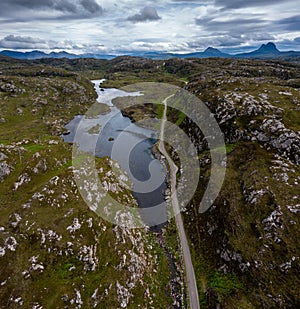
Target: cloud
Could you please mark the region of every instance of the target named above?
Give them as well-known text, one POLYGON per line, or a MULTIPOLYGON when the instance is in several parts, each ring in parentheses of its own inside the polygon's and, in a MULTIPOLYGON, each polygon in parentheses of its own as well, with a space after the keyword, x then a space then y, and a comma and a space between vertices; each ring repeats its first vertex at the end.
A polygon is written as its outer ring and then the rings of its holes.
POLYGON ((63 50, 74 51, 77 53, 96 52, 106 52, 107 48, 102 44, 95 43, 87 44, 76 44, 71 40, 67 40, 57 41, 52 39, 48 40, 27 36, 9 35, 0 40, 0 49, 25 50, 30 50, 37 49, 45 51, 56 50, 63 50))
POLYGON ((300 14, 297 8, 299 0, 175 0, 36 0, 1 0, 0 21, 0 48, 7 49, 39 49, 45 51, 53 49, 59 49, 77 53, 104 50, 114 52, 138 49, 149 50, 191 52, 204 49, 208 46, 218 47, 222 50, 228 50, 232 48, 237 51, 248 48, 253 49, 269 41, 274 41, 282 49, 300 49, 300 41, 293 39, 300 36, 300 14), (160 27, 155 27, 151 21, 159 21, 160 27))
POLYGON ((28 36, 7 35, 9 36, 7 36, 0 40, 0 48, 13 49, 19 50, 20 49, 26 50, 26 49, 30 50, 35 49, 68 49, 73 48, 71 49, 76 49, 76 45, 69 40, 66 40, 62 42, 58 42, 53 40, 46 40, 29 36, 28 36))
POLYGON ((238 36, 234 37, 234 36, 227 35, 221 36, 216 35, 211 37, 206 37, 189 42, 188 41, 188 46, 191 48, 198 50, 207 48, 208 46, 215 47, 219 47, 217 48, 223 47, 234 46, 238 46, 244 43, 244 39, 242 37, 238 36))
POLYGON ((128 17, 128 20, 135 23, 140 22, 153 21, 161 19, 158 14, 155 8, 151 7, 144 7, 140 12, 139 14, 136 14, 132 16, 128 17))
MULTIPOLYGON (((300 45, 300 37, 297 37, 293 39, 284 39, 278 42, 277 41, 277 46, 278 46, 281 51, 281 49, 288 50, 295 50, 295 45, 300 45)), ((299 50, 299 49, 300 48, 296 49, 299 50)))
POLYGON ((9 35, 0 40, 0 47, 2 48, 17 49, 34 49, 41 48, 39 49, 47 48, 48 46, 46 41, 41 39, 31 37, 27 36, 25 37, 21 36, 9 35))
POLYGON ((94 0, 81 0, 80 2, 83 8, 87 11, 93 14, 94 13, 101 12, 102 14, 103 10, 102 7, 94 0))
POLYGON ((56 3, 55 4, 54 2, 52 7, 50 5, 50 8, 53 8, 58 11, 60 11, 66 13, 76 14, 78 12, 78 8, 75 4, 68 1, 60 1, 56 3))
POLYGON ((215 0, 215 4, 217 7, 221 7, 225 9, 234 9, 245 8, 254 7, 269 6, 273 6, 281 3, 285 3, 289 1, 285 0, 278 0, 274 1, 266 0, 252 0, 248 1, 244 0, 215 0))
POLYGON ((282 19, 276 22, 276 24, 278 24, 282 26, 284 26, 285 30, 292 31, 300 31, 300 15, 296 15, 286 18, 282 19))
POLYGON ((71 18, 86 18, 94 15, 100 16, 103 12, 103 8, 94 0, 1 0, 1 6, 0 17, 5 17, 7 20, 11 17, 22 19, 20 17, 20 12, 22 11, 23 20, 25 18, 29 20, 42 19, 54 19, 60 17, 71 18))
POLYGON ((261 31, 262 27, 267 25, 269 23, 260 18, 235 18, 227 20, 222 20, 210 19, 209 17, 205 17, 203 18, 198 18, 195 20, 196 24, 202 27, 203 29, 214 32, 214 31, 223 32, 228 32, 233 31, 231 32, 237 33, 246 32, 252 30, 252 32, 256 30, 257 31, 261 31))

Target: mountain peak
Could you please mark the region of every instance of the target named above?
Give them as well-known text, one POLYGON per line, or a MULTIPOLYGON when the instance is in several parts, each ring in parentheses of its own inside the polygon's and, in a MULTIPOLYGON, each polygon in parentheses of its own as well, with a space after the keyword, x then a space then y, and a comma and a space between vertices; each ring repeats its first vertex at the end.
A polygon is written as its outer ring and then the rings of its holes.
POLYGON ((204 53, 214 55, 219 55, 223 53, 221 51, 217 49, 212 47, 208 47, 204 52, 204 53))
POLYGON ((266 44, 262 44, 258 51, 262 53, 275 53, 277 54, 281 52, 277 49, 277 48, 275 44, 272 42, 270 42, 266 44))

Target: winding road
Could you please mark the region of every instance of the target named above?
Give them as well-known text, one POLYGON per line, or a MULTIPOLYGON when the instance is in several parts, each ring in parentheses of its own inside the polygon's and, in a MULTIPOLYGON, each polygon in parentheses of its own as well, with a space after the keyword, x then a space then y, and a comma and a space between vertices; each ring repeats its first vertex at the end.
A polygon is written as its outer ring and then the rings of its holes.
POLYGON ((160 131, 160 139, 158 147, 162 155, 164 155, 168 163, 169 167, 171 186, 171 200, 175 215, 175 219, 177 228, 179 234, 180 242, 183 254, 185 267, 188 292, 189 303, 191 309, 200 309, 197 286, 196 281, 195 274, 192 262, 189 246, 184 228, 183 222, 180 210, 179 205, 176 187, 176 175, 178 168, 173 161, 167 152, 164 145, 164 136, 165 124, 167 120, 167 100, 175 95, 171 95, 165 99, 162 103, 164 104, 164 111, 160 131))

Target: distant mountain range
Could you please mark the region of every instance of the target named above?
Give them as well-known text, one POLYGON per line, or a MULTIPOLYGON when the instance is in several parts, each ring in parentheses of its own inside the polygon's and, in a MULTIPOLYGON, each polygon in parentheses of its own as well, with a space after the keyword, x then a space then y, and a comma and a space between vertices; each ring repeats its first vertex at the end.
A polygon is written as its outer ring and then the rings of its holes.
MULTIPOLYGON (((279 51, 274 43, 270 42, 262 45, 259 49, 246 53, 232 54, 224 53, 217 49, 212 47, 208 47, 205 51, 201 52, 197 52, 184 54, 166 53, 160 52, 148 52, 144 53, 140 52, 135 52, 126 55, 130 56, 134 56, 155 59, 185 58, 239 58, 262 59, 271 59, 294 60, 300 60, 300 51, 291 51, 283 52, 279 51)), ((107 59, 112 59, 117 57, 117 55, 99 54, 95 54, 89 53, 78 55, 65 52, 52 52, 48 54, 41 51, 36 50, 29 52, 19 52, 8 50, 4 50, 0 52, 0 55, 6 56, 18 59, 23 59, 32 60, 46 58, 54 58, 58 59, 63 58, 73 59, 84 58, 107 59)))
POLYGON ((115 55, 101 54, 94 54, 90 53, 78 55, 69 53, 64 51, 60 52, 52 52, 48 54, 38 50, 34 50, 29 52, 20 52, 9 50, 4 50, 0 52, 0 55, 5 56, 6 56, 17 59, 28 60, 33 60, 47 58, 60 59, 65 58, 72 59, 85 58, 106 59, 112 59, 118 56, 115 55))

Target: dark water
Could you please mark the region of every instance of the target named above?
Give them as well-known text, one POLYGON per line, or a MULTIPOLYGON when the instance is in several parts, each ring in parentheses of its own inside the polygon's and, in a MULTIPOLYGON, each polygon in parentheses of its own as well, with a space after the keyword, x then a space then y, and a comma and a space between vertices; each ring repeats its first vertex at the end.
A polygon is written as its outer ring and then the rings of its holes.
POLYGON ((82 150, 94 153, 98 157, 103 157, 107 156, 119 162, 122 169, 126 171, 133 184, 134 195, 138 202, 140 208, 149 208, 158 205, 162 205, 159 208, 142 218, 146 225, 151 226, 153 231, 159 231, 164 224, 160 224, 167 221, 167 214, 164 201, 164 192, 166 188, 166 172, 160 161, 153 157, 152 148, 157 139, 157 132, 140 127, 132 123, 130 119, 123 116, 119 109, 112 105, 112 99, 119 97, 133 96, 142 95, 139 93, 129 93, 116 89, 106 89, 100 92, 100 87, 101 81, 94 81, 95 86, 98 96, 98 102, 104 103, 111 107, 111 111, 105 115, 100 115, 93 119, 89 119, 84 116, 76 116, 66 127, 70 133, 64 136, 64 142, 77 142, 82 150), (101 128, 100 134, 91 134, 87 131, 99 124, 101 128), (80 134, 78 134, 77 130, 80 130, 80 134))
MULTIPOLYGON (((157 140, 157 132, 140 127, 132 123, 130 119, 123 116, 119 109, 112 105, 112 99, 132 95, 142 95, 138 93, 127 93, 117 89, 105 89, 103 93, 100 88, 101 81, 94 81, 95 87, 98 94, 98 102, 104 103, 110 106, 111 110, 108 114, 99 116, 94 119, 88 119, 83 116, 77 116, 65 127, 69 130, 69 134, 63 137, 65 142, 77 142, 82 150, 93 153, 98 157, 110 157, 114 160, 118 161, 122 169, 126 171, 133 184, 133 195, 137 200, 140 208, 149 208, 159 205, 163 205, 150 214, 141 217, 146 225, 150 226, 152 231, 159 232, 167 220, 167 212, 165 206, 164 194, 166 187, 166 172, 160 161, 155 158, 152 152, 152 148, 157 140), (88 131, 98 124, 102 127, 99 134, 89 134, 88 131), (77 130, 80 130, 80 134, 78 134, 77 130)), ((182 308, 180 285, 176 279, 178 275, 176 267, 171 255, 164 246, 163 247, 168 260, 171 274, 171 279, 170 284, 173 296, 180 305, 173 305, 172 308, 177 309, 182 308)), ((160 232, 158 237, 163 237, 160 232)))

